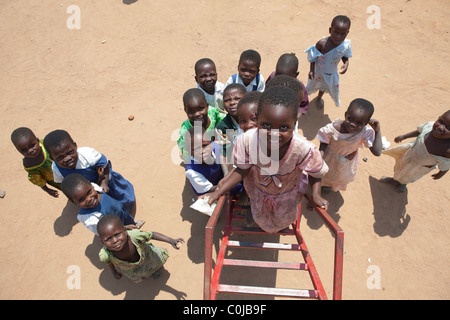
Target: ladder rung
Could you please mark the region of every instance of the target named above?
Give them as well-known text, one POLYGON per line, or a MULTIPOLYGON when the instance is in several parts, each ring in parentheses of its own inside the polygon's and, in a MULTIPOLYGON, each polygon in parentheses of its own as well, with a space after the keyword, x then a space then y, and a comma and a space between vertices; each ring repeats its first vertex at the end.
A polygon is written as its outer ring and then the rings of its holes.
POLYGON ((303 263, 292 263, 284 262, 262 261, 248 260, 230 259, 223 259, 223 265, 233 266, 252 267, 272 268, 277 269, 281 269, 302 270, 307 270, 307 265, 303 263))
POLYGON ((300 245, 298 244, 292 244, 272 243, 264 242, 260 243, 252 242, 241 241, 229 240, 228 243, 228 247, 239 247, 246 248, 265 249, 286 250, 300 250, 300 245))
POLYGON ((219 284, 217 287, 217 292, 225 293, 240 294, 251 294, 255 295, 276 296, 282 297, 305 298, 317 298, 317 294, 315 290, 295 289, 272 288, 264 287, 240 286, 219 284))
MULTIPOLYGON (((232 226, 231 228, 231 232, 240 233, 253 233, 262 234, 266 234, 268 233, 259 228, 245 227, 232 226)), ((286 228, 275 233, 270 233, 270 235, 293 235, 295 230, 286 228)))

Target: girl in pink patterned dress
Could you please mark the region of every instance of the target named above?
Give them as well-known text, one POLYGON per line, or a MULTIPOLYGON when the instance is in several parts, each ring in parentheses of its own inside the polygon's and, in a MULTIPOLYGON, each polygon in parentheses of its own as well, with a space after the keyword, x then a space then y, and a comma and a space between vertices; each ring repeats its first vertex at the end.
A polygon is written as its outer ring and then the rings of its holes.
POLYGON ((358 151, 360 147, 368 147, 375 156, 380 156, 382 149, 380 125, 377 120, 371 119, 374 109, 373 104, 364 99, 355 99, 350 104, 345 114, 345 120, 338 119, 318 130, 318 138, 320 142, 320 150, 324 159, 328 166, 329 170, 322 180, 322 188, 324 193, 328 193, 331 189, 336 192, 340 190, 346 190, 346 186, 355 179, 357 173, 358 163, 358 151), (371 125, 368 128, 367 124, 371 125))
POLYGON ((292 90, 283 86, 275 86, 268 89, 262 94, 258 105, 257 120, 258 128, 248 130, 238 138, 234 150, 234 157, 236 169, 218 190, 208 194, 210 204, 228 191, 237 183, 243 180, 245 188, 250 198, 251 209, 254 221, 266 232, 275 233, 286 228, 297 219, 298 207, 306 190, 308 182, 312 185, 312 197, 315 205, 327 208, 328 202, 320 196, 320 179, 329 169, 323 161, 318 148, 294 131, 295 124, 297 119, 298 97, 292 90))

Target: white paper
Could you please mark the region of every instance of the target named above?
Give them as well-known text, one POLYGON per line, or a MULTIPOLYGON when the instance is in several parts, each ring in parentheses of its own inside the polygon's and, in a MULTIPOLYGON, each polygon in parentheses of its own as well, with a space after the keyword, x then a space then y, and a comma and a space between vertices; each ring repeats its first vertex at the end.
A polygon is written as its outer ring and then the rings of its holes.
POLYGON ((198 200, 189 207, 207 215, 211 216, 215 208, 216 204, 216 202, 215 202, 210 206, 208 203, 209 197, 205 197, 205 198, 196 199, 198 200))

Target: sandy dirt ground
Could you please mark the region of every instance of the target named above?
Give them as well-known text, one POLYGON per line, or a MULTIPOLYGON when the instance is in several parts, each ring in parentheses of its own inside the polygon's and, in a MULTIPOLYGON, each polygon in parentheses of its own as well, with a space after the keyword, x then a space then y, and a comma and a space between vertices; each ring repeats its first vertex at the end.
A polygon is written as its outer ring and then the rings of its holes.
MULTIPOLYGON (((278 57, 285 52, 295 52, 300 60, 300 80, 306 82, 309 67, 304 50, 327 34, 332 18, 338 14, 348 15, 352 21, 350 33, 353 53, 347 73, 340 78, 342 108, 336 108, 328 95, 324 96, 325 108, 319 112, 313 94, 309 113, 300 120, 300 132, 315 143, 317 129, 342 115, 351 99, 362 97, 373 102, 383 135, 392 143, 395 136, 414 130, 421 123, 434 120, 448 109, 449 57, 450 1, 340 1, 328 0, 192 1, 58 0, 5 0, 0 2, 0 111, 0 164, 0 189, 7 193, 0 201, 1 219, 0 299, 202 299, 205 216, 189 208, 193 195, 184 175, 184 169, 174 158, 178 128, 185 117, 181 98, 185 90, 195 86, 193 65, 198 58, 209 57, 216 62, 219 80, 224 83, 236 71, 240 52, 251 47, 262 55, 261 72, 265 78, 274 70, 278 57), (144 228, 187 240, 179 252, 161 242, 169 251, 170 257, 160 278, 136 285, 127 279, 115 280, 98 259, 101 241, 76 220, 77 209, 62 195, 55 200, 27 180, 20 156, 10 141, 11 131, 20 126, 28 126, 41 138, 54 129, 67 129, 79 146, 93 147, 108 156, 116 170, 134 184, 137 200, 136 218, 147 220, 144 228), (369 29, 365 23, 372 14, 367 8, 375 3, 380 9, 380 29, 369 29), (80 29, 69 29, 66 23, 73 13, 66 13, 71 4, 80 8, 80 29), (71 286, 78 270, 80 288, 71 286)), ((394 160, 386 156, 375 157, 366 149, 361 151, 358 176, 345 192, 332 193, 327 197, 331 203, 329 211, 345 232, 343 299, 450 299, 449 254, 449 236, 446 223, 450 197, 449 176, 435 182, 429 175, 409 186, 406 194, 396 194, 392 186, 379 183, 379 177, 392 175, 394 160)), ((333 238, 327 228, 311 212, 305 211, 301 227, 327 292, 331 296, 333 238)), ((252 272, 239 273, 246 280, 269 282, 281 287, 289 284, 295 276, 279 271, 261 277, 252 272)))

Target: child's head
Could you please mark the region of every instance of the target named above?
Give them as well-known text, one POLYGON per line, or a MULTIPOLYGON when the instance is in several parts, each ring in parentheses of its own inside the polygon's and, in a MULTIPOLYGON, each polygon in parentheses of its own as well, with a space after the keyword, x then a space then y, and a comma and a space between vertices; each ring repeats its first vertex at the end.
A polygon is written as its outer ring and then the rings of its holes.
POLYGON ((329 27, 330 38, 333 44, 337 46, 344 41, 349 32, 350 27, 351 23, 350 19, 346 16, 342 15, 337 15, 332 21, 330 29, 329 27))
POLYGON ((203 127, 199 126, 194 126, 189 128, 185 134, 184 139, 187 151, 188 149, 191 156, 200 163, 205 164, 211 164, 215 161, 212 157, 212 148, 211 139, 203 127))
POLYGON ((442 139, 450 139, 450 110, 448 110, 448 111, 441 115, 433 125, 432 133, 435 138, 442 139))
POLYGON ((245 94, 239 102, 237 108, 237 113, 238 123, 242 131, 245 132, 250 129, 257 127, 257 117, 258 103, 262 93, 258 91, 252 91, 254 92, 249 92, 245 94))
POLYGON ((238 71, 239 75, 243 82, 245 86, 249 85, 260 71, 261 57, 257 51, 249 49, 243 52, 240 57, 238 67, 238 71))
POLYGON ((61 189, 68 199, 76 205, 82 208, 92 208, 96 207, 99 203, 100 199, 100 195, 94 188, 90 181, 83 176, 79 174, 71 174, 64 178, 61 184, 61 189))
POLYGON ((345 114, 345 119, 343 125, 347 133, 356 133, 361 131, 369 122, 374 112, 374 107, 372 103, 367 100, 361 98, 357 98, 352 101, 349 106, 345 114))
POLYGON ((39 140, 32 131, 31 129, 25 127, 21 127, 14 130, 11 135, 11 140, 16 148, 25 158, 29 158, 33 159, 38 157, 42 152, 40 147, 39 140))
POLYGON ((122 222, 118 216, 111 214, 107 215, 104 215, 99 221, 97 225, 97 232, 102 242, 109 251, 121 251, 127 243, 128 239, 128 234, 122 222))
POLYGON ((237 83, 232 83, 225 88, 223 94, 224 109, 234 118, 237 119, 237 105, 239 101, 247 92, 246 88, 241 84, 237 83))
POLYGON ((276 86, 284 86, 290 89, 296 93, 300 102, 304 99, 303 98, 304 93, 303 88, 300 82, 294 77, 293 77, 286 75, 278 75, 274 77, 267 83, 266 88, 268 88, 276 86))
POLYGON ((215 85, 217 81, 217 75, 215 63, 211 59, 207 58, 204 58, 197 61, 195 65, 195 79, 198 84, 203 90, 209 94, 214 94, 215 90, 215 85))
POLYGON ((200 121, 205 129, 208 127, 209 120, 208 115, 208 104, 205 97, 203 93, 200 89, 197 88, 187 89, 183 96, 184 111, 185 111, 190 122, 193 127, 195 122, 200 121))
POLYGON ((294 53, 286 53, 282 55, 281 55, 277 62, 275 73, 275 75, 285 75, 289 76, 293 78, 295 78, 299 75, 298 66, 299 62, 298 59, 294 53))
POLYGON ((52 160, 56 162, 60 167, 68 169, 74 169, 78 160, 77 145, 73 140, 67 131, 63 130, 55 130, 46 135, 43 142, 45 147, 49 154, 52 160))
POLYGON ((264 137, 267 133, 267 139, 266 143, 268 149, 276 148, 280 149, 288 144, 291 140, 297 119, 298 105, 299 105, 298 96, 294 91, 284 86, 274 86, 264 91, 260 98, 258 105, 257 118, 258 116, 257 124, 260 131, 260 136, 264 137))

